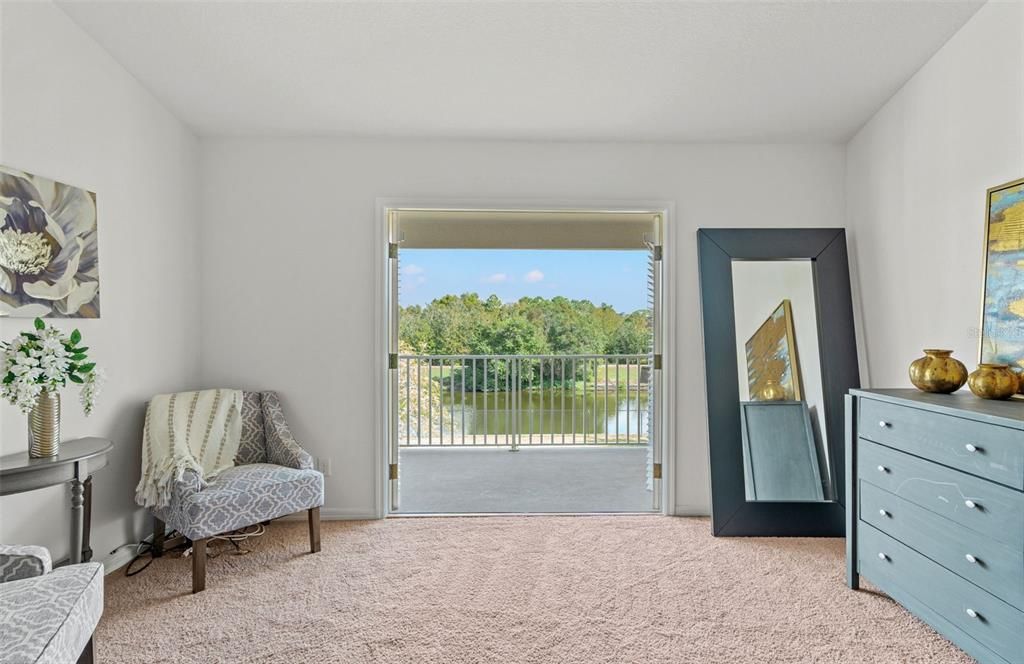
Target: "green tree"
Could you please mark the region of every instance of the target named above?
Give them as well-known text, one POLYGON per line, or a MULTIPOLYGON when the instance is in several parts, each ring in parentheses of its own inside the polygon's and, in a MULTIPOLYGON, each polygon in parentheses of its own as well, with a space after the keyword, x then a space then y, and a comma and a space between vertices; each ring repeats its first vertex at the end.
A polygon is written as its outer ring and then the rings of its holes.
POLYGON ((651 337, 648 312, 640 311, 632 314, 625 318, 611 336, 605 350, 606 354, 613 354, 630 355, 647 353, 650 347, 651 337))
MULTIPOLYGON (((477 313, 482 309, 482 304, 476 294, 465 294, 461 296, 447 295, 432 302, 423 312, 427 334, 426 347, 428 353, 441 355, 462 354, 470 352, 481 329, 483 321, 477 313)), ((415 345, 416 339, 408 339, 410 345, 415 345)))
MULTIPOLYGON (((483 355, 539 355, 548 353, 547 344, 539 328, 524 316, 519 314, 511 314, 503 317, 493 325, 483 329, 476 338, 477 344, 471 353, 483 355)), ((482 362, 476 362, 476 383, 479 389, 490 390, 503 388, 509 376, 511 365, 509 360, 489 362, 486 374, 482 362)), ((538 379, 536 362, 520 361, 519 366, 520 385, 530 385, 538 379)), ((466 381, 467 386, 471 385, 472 381, 467 372, 466 381)))
POLYGON ((475 338, 476 342, 473 354, 514 355, 543 354, 548 352, 548 345, 541 330, 533 323, 523 316, 512 314, 501 318, 497 323, 481 330, 475 338))
POLYGON ((401 310, 399 317, 399 332, 400 346, 404 346, 406 352, 423 354, 429 352, 431 335, 432 331, 424 315, 423 308, 417 305, 412 305, 401 310))
MULTIPOLYGON (((541 355, 639 354, 648 352, 650 330, 646 311, 638 311, 624 316, 606 304, 596 305, 586 300, 572 300, 559 296, 549 299, 538 297, 524 297, 515 302, 504 303, 494 294, 483 300, 476 292, 459 295, 446 295, 425 306, 409 306, 400 311, 399 330, 400 342, 413 353, 455 355, 467 354, 490 355, 541 355)), ((584 362, 577 364, 577 376, 561 376, 561 363, 544 363, 520 361, 522 384, 537 385, 539 381, 553 383, 585 377, 594 365, 584 362)), ((482 362, 477 363, 477 390, 503 388, 507 373, 507 362, 488 363, 487 376, 483 373, 482 362)), ((447 380, 466 380, 467 389, 472 389, 472 371, 455 370, 447 380)))
POLYGON ((612 335, 616 332, 623 322, 623 317, 618 313, 608 304, 602 304, 598 307, 595 307, 593 311, 592 316, 599 328, 604 339, 610 339, 612 335))

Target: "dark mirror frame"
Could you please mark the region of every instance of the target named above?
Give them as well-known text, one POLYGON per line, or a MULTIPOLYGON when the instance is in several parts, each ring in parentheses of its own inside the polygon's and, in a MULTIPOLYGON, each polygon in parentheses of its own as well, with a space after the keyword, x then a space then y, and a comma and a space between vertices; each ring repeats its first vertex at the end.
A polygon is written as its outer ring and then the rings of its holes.
POLYGON ((844 396, 850 389, 859 387, 859 371, 845 230, 840 228, 815 228, 807 229, 699 229, 697 233, 703 328, 711 485, 712 527, 715 536, 841 536, 845 535, 845 493, 844 396), (834 502, 746 502, 745 495, 732 272, 732 263, 737 260, 762 261, 806 260, 811 261, 816 305, 827 440, 834 502))

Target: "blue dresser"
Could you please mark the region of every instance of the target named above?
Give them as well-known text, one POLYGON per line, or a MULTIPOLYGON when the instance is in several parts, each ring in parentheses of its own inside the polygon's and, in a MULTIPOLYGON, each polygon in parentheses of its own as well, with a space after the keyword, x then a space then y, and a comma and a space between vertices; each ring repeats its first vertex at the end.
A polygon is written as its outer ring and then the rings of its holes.
POLYGON ((847 575, 849 587, 857 589, 862 576, 982 663, 1024 664, 1024 401, 999 402, 979 400, 966 391, 949 396, 896 390, 853 390, 846 398, 847 575))

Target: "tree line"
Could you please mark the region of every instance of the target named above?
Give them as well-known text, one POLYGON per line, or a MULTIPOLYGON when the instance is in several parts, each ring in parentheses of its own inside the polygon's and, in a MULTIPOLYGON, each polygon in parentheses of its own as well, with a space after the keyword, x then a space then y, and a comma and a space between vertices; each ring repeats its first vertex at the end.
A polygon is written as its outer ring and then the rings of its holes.
POLYGON ((502 302, 495 294, 483 300, 476 292, 459 295, 444 295, 425 306, 411 305, 400 309, 399 336, 403 352, 442 355, 475 354, 485 355, 560 354, 640 354, 648 352, 651 336, 648 313, 645 309, 622 315, 607 304, 596 305, 588 300, 573 300, 560 296, 549 299, 541 297, 524 297, 514 302, 502 302))
MULTIPOLYGON (((407 354, 450 355, 632 355, 648 353, 651 334, 648 312, 644 309, 623 315, 607 304, 597 305, 587 300, 572 300, 559 296, 549 299, 541 297, 524 297, 514 302, 502 302, 495 294, 483 300, 476 292, 459 295, 445 295, 424 306, 412 305, 400 309, 399 324, 400 351, 407 354)), ((561 364, 521 362, 519 368, 522 385, 553 384, 584 379, 592 372, 585 362, 577 367, 576 376, 561 376, 561 364)), ((495 389, 505 383, 508 363, 492 363, 485 374, 479 362, 474 372, 469 365, 455 370, 443 382, 451 381, 481 390, 495 389)))

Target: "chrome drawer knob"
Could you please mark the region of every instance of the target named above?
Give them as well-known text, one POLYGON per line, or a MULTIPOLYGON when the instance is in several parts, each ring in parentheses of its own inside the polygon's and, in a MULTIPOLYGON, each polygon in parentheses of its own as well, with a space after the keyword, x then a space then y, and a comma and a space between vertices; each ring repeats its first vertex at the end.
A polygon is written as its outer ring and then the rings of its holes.
POLYGON ((876 467, 878 471, 883 473, 887 473, 888 472, 888 468, 883 465, 880 465, 876 467))
POLYGON ((976 445, 969 443, 965 445, 965 449, 968 451, 973 453, 978 452, 979 448, 976 445))
POLYGON ((970 554, 966 554, 965 557, 968 562, 973 564, 977 564, 978 560, 977 559, 974 555, 970 554))
POLYGON ((879 422, 879 427, 882 428, 886 428, 890 426, 891 425, 887 422, 883 420, 882 420, 880 421, 879 422))
POLYGON ((973 609, 969 608, 967 610, 966 608, 966 613, 969 617, 977 619, 979 616, 978 612, 973 609))
POLYGON ((891 515, 889 512, 884 509, 879 509, 879 514, 883 517, 890 517, 891 515))
POLYGON ((878 554, 878 558, 883 561, 888 561, 889 557, 885 553, 881 552, 879 553, 878 554))
POLYGON ((969 508, 972 509, 975 509, 979 506, 973 500, 968 499, 967 501, 966 499, 964 504, 969 508))

